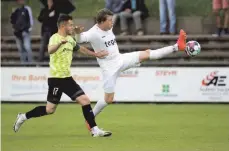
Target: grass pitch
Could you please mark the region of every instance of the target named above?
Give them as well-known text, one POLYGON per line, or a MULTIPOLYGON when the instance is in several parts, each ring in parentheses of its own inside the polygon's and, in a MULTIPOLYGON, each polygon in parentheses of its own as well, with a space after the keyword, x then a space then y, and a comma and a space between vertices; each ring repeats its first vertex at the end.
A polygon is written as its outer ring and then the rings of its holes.
POLYGON ((86 129, 80 106, 73 104, 60 104, 55 114, 48 116, 27 121, 23 125, 18 133, 13 132, 12 127, 18 112, 26 112, 39 104, 2 104, 2 119, 1 123, 2 131, 2 151, 90 151, 229 151, 229 105, 175 105, 131 104, 115 104, 107 107, 97 118, 97 124, 107 130, 111 130, 114 134, 109 138, 92 138, 86 129))

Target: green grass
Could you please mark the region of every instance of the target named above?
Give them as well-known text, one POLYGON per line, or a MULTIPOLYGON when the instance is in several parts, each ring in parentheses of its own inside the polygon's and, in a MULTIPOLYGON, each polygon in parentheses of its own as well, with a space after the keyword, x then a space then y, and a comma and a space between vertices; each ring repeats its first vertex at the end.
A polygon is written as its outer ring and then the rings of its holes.
MULTIPOLYGON (((178 17, 181 16, 207 16, 211 14, 212 10, 212 0, 197 0, 193 1, 187 0, 176 0, 176 13, 178 17)), ((71 14, 75 17, 94 17, 97 11, 105 6, 104 0, 72 0, 74 5, 76 6, 76 10, 71 14)), ((146 3, 150 13, 150 16, 157 17, 159 16, 159 0, 145 0, 146 3)), ((4 0, 1 4, 2 10, 1 8, 2 14, 2 18, 9 18, 10 15, 12 11, 12 7, 15 7, 15 3, 14 1, 10 2, 6 2, 4 0)), ((29 6, 31 6, 33 12, 33 16, 36 17, 39 15, 39 12, 42 5, 40 4, 39 0, 27 0, 29 6)))
POLYGON ((229 105, 153 105, 149 104, 145 105, 141 105, 131 104, 133 105, 120 104, 112 105, 108 107, 98 116, 97 120, 100 126, 113 132, 113 134, 111 138, 92 138, 86 130, 81 112, 80 106, 73 104, 60 104, 55 114, 53 115, 35 119, 28 121, 23 125, 19 132, 15 134, 12 130, 12 126, 14 122, 17 113, 27 111, 36 106, 36 104, 2 104, 2 151, 88 151, 229 151, 229 105))

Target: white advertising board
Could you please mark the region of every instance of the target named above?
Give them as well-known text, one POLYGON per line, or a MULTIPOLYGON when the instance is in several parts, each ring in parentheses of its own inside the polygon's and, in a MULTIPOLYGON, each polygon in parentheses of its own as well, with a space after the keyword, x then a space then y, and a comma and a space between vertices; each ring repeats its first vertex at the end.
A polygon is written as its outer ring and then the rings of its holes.
MULTIPOLYGON (((185 67, 181 68, 151 67, 141 67, 127 70, 121 74, 117 81, 116 86, 115 100, 118 102, 193 102, 229 102, 229 68, 196 68, 185 67)), ((47 80, 49 71, 49 68, 29 67, 22 67, 12 68, 2 67, 1 72, 1 100, 6 101, 46 101, 48 88, 47 80)), ((72 76, 83 89, 92 101, 96 101, 99 99, 103 98, 104 93, 103 88, 101 70, 97 67, 80 67, 76 68, 72 68, 72 76)), ((72 100, 65 95, 62 95, 61 101, 67 102, 72 100)))

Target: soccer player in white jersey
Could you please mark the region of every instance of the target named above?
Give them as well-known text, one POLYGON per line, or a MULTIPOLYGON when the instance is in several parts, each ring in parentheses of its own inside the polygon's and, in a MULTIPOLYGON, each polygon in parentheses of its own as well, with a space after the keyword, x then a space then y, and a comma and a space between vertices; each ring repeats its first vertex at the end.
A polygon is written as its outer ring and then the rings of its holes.
POLYGON ((87 31, 80 34, 75 35, 79 42, 80 43, 90 43, 94 50, 106 50, 110 54, 104 58, 97 58, 98 64, 102 70, 103 80, 103 87, 105 92, 104 99, 98 100, 93 110, 94 115, 97 116, 107 105, 112 103, 114 99, 115 89, 116 82, 117 78, 121 72, 138 65, 142 62, 148 60, 152 60, 159 59, 171 53, 179 51, 184 51, 186 46, 186 33, 182 30, 180 30, 179 37, 176 44, 162 48, 154 50, 148 49, 144 51, 138 51, 124 54, 120 54, 118 46, 115 39, 115 36, 112 30, 113 26, 112 19, 113 13, 107 9, 103 9, 98 12, 96 20, 98 22, 92 28, 87 31))

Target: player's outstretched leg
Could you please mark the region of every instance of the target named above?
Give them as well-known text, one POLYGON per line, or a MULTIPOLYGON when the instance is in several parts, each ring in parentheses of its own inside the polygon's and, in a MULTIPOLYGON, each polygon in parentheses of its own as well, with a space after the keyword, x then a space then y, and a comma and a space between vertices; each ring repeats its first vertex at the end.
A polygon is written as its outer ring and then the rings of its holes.
POLYGON ((82 105, 82 109, 84 117, 86 121, 87 122, 90 129, 91 133, 93 137, 107 137, 112 135, 112 133, 108 131, 106 131, 99 129, 95 121, 95 118, 91 107, 89 98, 85 95, 83 95, 79 96, 76 100, 82 105))
POLYGON ((97 116, 107 105, 112 103, 114 99, 114 93, 105 93, 104 98, 106 99, 102 99, 98 100, 96 104, 93 109, 94 116, 97 116))
POLYGON ((184 51, 186 47, 186 35, 185 31, 181 29, 180 32, 179 37, 176 44, 174 45, 161 48, 160 49, 152 50, 149 49, 145 51, 141 51, 139 57, 139 61, 142 62, 148 60, 160 59, 161 58, 171 53, 178 51, 184 51))
MULTIPOLYGON (((97 101, 96 105, 94 106, 93 111, 94 117, 98 115, 107 105, 112 103, 114 98, 114 93, 105 93, 105 99, 101 99, 97 101)), ((87 129, 90 131, 91 131, 91 129, 90 125, 86 122, 87 129)))
MULTIPOLYGON (((114 93, 105 93, 105 99, 101 99, 97 101, 96 105, 94 106, 93 111, 94 117, 95 117, 107 106, 113 102, 114 97, 114 93)), ((86 122, 87 129, 90 131, 91 129, 88 123, 86 122)))
POLYGON ((31 118, 39 117, 54 113, 56 109, 57 105, 52 103, 48 102, 46 106, 38 106, 31 110, 26 113, 20 113, 18 114, 15 122, 13 128, 14 131, 17 132, 25 121, 31 118))

